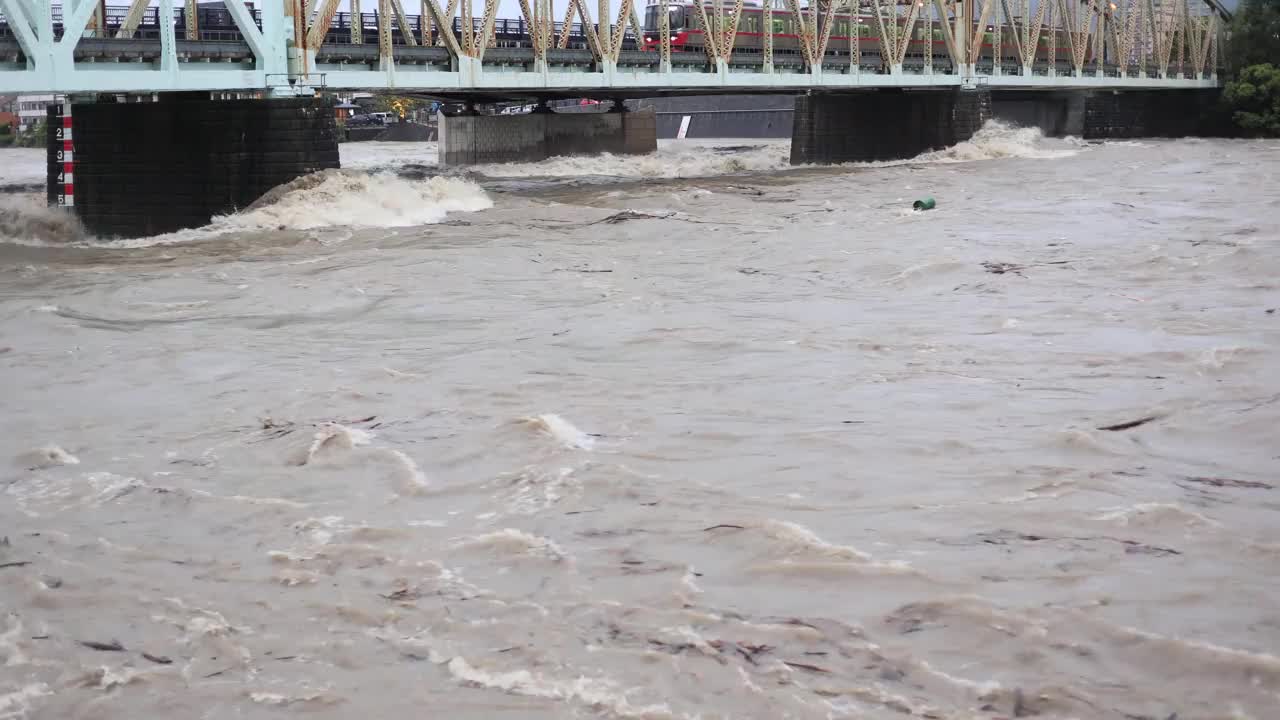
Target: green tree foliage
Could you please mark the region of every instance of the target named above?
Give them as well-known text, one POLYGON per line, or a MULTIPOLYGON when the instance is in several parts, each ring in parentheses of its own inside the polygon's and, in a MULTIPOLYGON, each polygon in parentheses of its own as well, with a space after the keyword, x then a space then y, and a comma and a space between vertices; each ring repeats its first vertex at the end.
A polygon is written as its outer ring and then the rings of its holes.
POLYGON ((25 132, 18 135, 16 139, 16 144, 20 147, 45 147, 47 144, 47 121, 44 119, 40 119, 25 132))
POLYGON ((1240 127, 1256 133, 1280 136, 1280 68, 1268 63, 1247 66, 1239 74, 1236 79, 1227 84, 1223 97, 1233 110, 1233 118, 1240 127))
POLYGON ((1250 66, 1269 63, 1280 64, 1280 0, 1245 0, 1234 15, 1228 30, 1229 37, 1228 52, 1232 71, 1239 72, 1250 66))
POLYGON ((376 112, 389 112, 403 118, 407 116, 413 111, 426 105, 424 100, 413 98, 390 95, 377 95, 375 102, 376 112))
POLYGON ((1227 51, 1232 77, 1223 94, 1224 103, 1230 110, 1235 124, 1251 134, 1280 135, 1280 0, 1244 0, 1236 12, 1228 28, 1227 51))

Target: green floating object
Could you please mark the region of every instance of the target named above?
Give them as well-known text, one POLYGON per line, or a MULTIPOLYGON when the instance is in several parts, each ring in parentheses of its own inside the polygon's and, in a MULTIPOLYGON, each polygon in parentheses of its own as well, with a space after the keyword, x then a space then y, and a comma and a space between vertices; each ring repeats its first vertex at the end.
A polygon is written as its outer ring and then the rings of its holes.
POLYGON ((927 197, 925 198, 916 200, 913 204, 913 209, 919 211, 930 210, 934 209, 936 205, 934 197, 927 197))

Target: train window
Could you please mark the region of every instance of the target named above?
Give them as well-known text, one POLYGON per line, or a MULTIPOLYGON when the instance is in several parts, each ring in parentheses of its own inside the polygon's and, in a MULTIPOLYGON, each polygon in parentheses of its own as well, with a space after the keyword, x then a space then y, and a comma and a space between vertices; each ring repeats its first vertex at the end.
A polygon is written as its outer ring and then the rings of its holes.
MULTIPOLYGON (((644 31, 659 32, 659 14, 660 8, 657 6, 649 6, 646 10, 644 22, 644 31)), ((669 15, 670 27, 672 31, 682 27, 682 19, 683 13, 681 8, 669 8, 669 15)))
POLYGON ((787 24, 785 19, 774 18, 772 22, 773 24, 773 34, 784 34, 787 30, 787 24))

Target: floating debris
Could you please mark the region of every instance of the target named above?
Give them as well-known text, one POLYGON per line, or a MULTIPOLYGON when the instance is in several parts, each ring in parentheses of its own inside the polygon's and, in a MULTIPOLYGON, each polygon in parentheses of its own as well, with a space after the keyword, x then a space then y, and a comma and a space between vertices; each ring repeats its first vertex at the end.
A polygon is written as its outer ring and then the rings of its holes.
POLYGON ((1265 482, 1215 477, 1193 476, 1183 476, 1186 481, 1222 488, 1223 487, 1257 489, 1274 489, 1274 485, 1265 482))
POLYGON ((109 642, 85 641, 79 641, 79 644, 90 649, 106 652, 121 652, 125 650, 124 646, 117 640, 113 640, 109 642))
POLYGON ((1103 431, 1121 431, 1131 429, 1151 422, 1161 418, 1157 415, 1143 417, 1138 419, 1110 425, 1098 427, 1097 429, 1103 431))

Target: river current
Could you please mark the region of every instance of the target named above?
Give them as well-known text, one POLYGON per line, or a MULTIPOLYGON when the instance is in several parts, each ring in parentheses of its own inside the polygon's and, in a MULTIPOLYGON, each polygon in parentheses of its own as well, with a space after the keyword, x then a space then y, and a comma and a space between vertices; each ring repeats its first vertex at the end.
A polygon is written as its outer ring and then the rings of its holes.
POLYGON ((965 145, 896 164, 789 169, 785 142, 668 142, 653 157, 564 159, 436 174, 430 144, 344 144, 343 169, 302 180, 207 228, 140 240, 96 241, 41 203, 42 151, 0 151, 0 313, 0 718, 512 718, 928 718, 936 720, 1273 720, 1280 715, 1280 142, 1199 140, 1085 143, 992 124, 965 145), (937 209, 916 213, 911 201, 929 195, 937 209))

